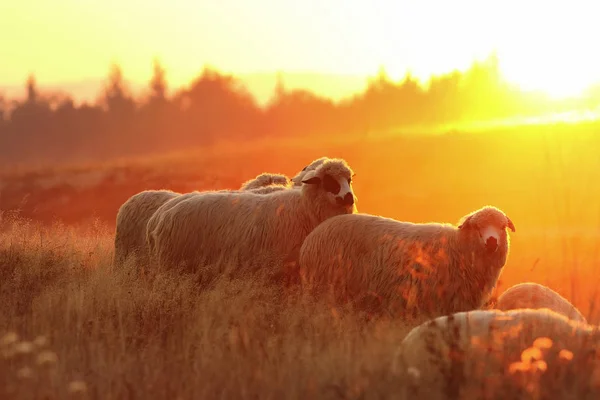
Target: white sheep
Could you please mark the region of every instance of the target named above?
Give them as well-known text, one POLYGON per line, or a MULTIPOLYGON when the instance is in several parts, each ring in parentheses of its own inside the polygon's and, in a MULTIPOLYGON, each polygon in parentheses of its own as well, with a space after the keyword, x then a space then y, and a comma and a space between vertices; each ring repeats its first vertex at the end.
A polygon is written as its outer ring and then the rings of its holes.
MULTIPOLYGON (((160 207, 169 201, 178 199, 183 194, 167 190, 146 190, 132 196, 119 208, 116 219, 115 240, 114 265, 120 265, 128 258, 135 254, 138 264, 148 263, 148 250, 146 242, 146 236, 147 224, 151 218, 160 207)), ((290 181, 283 185, 272 183, 282 180, 273 176, 271 180, 266 179, 261 175, 244 183, 248 191, 259 194, 266 194, 275 191, 287 189, 290 181)))
POLYGON ((280 185, 278 186, 288 187, 292 185, 291 180, 286 176, 282 174, 270 173, 265 172, 256 176, 256 177, 245 182, 241 185, 240 190, 246 190, 262 188, 267 187, 274 185, 280 185))
POLYGON ((299 262, 301 279, 306 289, 318 293, 329 290, 336 302, 353 303, 359 309, 378 313, 382 312, 416 322, 421 320, 454 312, 476 309, 483 305, 491 293, 506 262, 509 250, 509 238, 505 228, 515 231, 515 226, 503 212, 494 207, 486 206, 465 216, 459 226, 437 223, 409 223, 379 216, 364 214, 340 215, 323 222, 307 236, 300 250, 299 262))
MULTIPOLYGON (((145 240, 149 255, 155 254, 154 237, 149 233, 154 231, 163 213, 181 202, 186 200, 191 197, 204 193, 221 193, 225 192, 230 193, 238 192, 233 190, 221 190, 219 191, 213 191, 205 192, 195 191, 183 194, 169 200, 159 207, 149 219, 146 225, 145 232, 145 240)), ((288 186, 278 185, 271 185, 269 186, 246 190, 249 192, 259 194, 267 194, 276 191, 288 189, 288 186)))
POLYGON ((149 233, 154 231, 164 212, 170 209, 181 202, 204 192, 196 191, 183 194, 169 200, 160 206, 152 215, 148 220, 144 229, 146 251, 151 263, 155 261, 153 258, 155 251, 154 237, 149 233))
POLYGON ((351 183, 352 171, 345 161, 340 159, 329 159, 315 169, 306 173, 300 189, 282 190, 263 195, 246 192, 204 192, 193 196, 160 213, 154 229, 148 231, 148 236, 154 247, 153 257, 161 267, 173 268, 182 265, 191 269, 217 264, 237 266, 241 264, 276 268, 289 262, 294 266, 297 261, 297 253, 305 237, 321 222, 336 215, 350 213, 354 210, 354 196, 351 183))
POLYGON ((582 314, 574 305, 558 293, 547 286, 531 282, 525 282, 513 286, 509 288, 500 295, 494 308, 501 310, 507 310, 525 308, 535 309, 542 308, 547 308, 566 316, 568 318, 582 322, 588 322, 582 314))
POLYGON ((560 314, 548 309, 521 309, 504 312, 499 310, 477 310, 438 317, 413 328, 401 343, 394 357, 392 371, 407 380, 405 387, 410 398, 444 399, 449 398, 518 398, 519 392, 533 390, 529 394, 538 393, 532 398, 561 398, 565 389, 572 398, 582 398, 572 391, 579 390, 580 395, 591 389, 598 395, 600 371, 596 349, 600 341, 600 334, 597 327, 571 320, 560 314))

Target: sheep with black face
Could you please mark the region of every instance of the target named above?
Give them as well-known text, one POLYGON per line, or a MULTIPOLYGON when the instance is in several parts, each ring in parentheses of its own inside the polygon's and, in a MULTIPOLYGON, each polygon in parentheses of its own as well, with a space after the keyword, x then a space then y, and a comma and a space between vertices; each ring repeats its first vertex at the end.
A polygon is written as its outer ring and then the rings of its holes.
POLYGON ((160 267, 171 268, 181 266, 191 270, 217 264, 241 266, 252 265, 276 269, 289 262, 296 263, 299 249, 305 237, 322 222, 336 215, 352 213, 354 209, 354 195, 351 182, 353 172, 346 162, 340 159, 328 159, 315 169, 306 173, 299 189, 282 190, 262 195, 249 192, 203 192, 191 197, 160 213, 153 229, 147 233, 153 244, 156 259, 160 267))

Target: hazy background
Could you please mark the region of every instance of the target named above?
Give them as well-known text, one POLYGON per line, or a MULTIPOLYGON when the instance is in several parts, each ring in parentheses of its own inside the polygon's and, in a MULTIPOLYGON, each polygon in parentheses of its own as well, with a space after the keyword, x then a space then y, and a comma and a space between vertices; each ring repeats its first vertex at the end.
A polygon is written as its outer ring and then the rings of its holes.
MULTIPOLYGON (((10 336, 0 336, 0 399, 67 398, 68 392, 80 392, 79 398, 241 398, 394 398, 411 384, 393 373, 392 363, 398 344, 409 328, 404 321, 372 320, 323 298, 315 300, 259 277, 227 274, 204 288, 197 278, 132 264, 115 269, 112 261, 116 212, 129 197, 144 190, 169 189, 180 192, 239 188, 242 183, 264 171, 295 175, 317 157, 344 157, 356 174, 353 179, 358 211, 413 222, 458 222, 461 217, 485 205, 497 206, 509 216, 517 230, 510 233, 510 252, 495 294, 516 283, 531 281, 547 285, 576 305, 592 324, 600 321, 598 301, 600 282, 600 120, 600 67, 597 1, 269 0, 0 0, 0 304, 0 335, 11 329, 34 344, 14 346, 10 336), (16 362, 6 349, 25 349, 16 362)), ((594 371, 555 370, 545 349, 540 387, 556 398, 584 398, 588 388, 561 379, 587 380, 594 371)), ((500 377, 485 373, 488 384, 528 383, 505 375, 500 367, 500 377)))

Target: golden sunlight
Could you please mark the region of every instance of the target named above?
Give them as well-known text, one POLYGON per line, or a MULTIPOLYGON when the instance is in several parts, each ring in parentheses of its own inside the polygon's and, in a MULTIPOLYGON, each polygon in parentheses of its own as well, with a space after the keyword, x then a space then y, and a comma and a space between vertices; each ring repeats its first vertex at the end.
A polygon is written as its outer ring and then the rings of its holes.
MULTIPOLYGON (((0 63, 1 84, 20 84, 31 71, 44 83, 62 83, 90 78, 104 79, 110 62, 117 61, 123 68, 126 76, 134 82, 146 82, 151 73, 151 61, 156 55, 166 64, 171 84, 178 86, 188 82, 206 64, 234 74, 247 74, 255 72, 304 72, 362 76, 373 75, 382 65, 393 79, 400 79, 409 71, 424 82, 432 75, 467 69, 475 59, 481 59, 496 50, 506 79, 526 89, 542 90, 557 98, 577 94, 600 79, 600 59, 594 55, 590 42, 599 35, 600 26, 594 22, 594 2, 581 0, 546 2, 531 0, 526 2, 457 0, 452 2, 431 0, 404 2, 381 0, 331 0, 326 3, 314 0, 303 2, 260 0, 250 3, 239 0, 219 3, 174 0, 149 9, 141 0, 124 0, 118 3, 82 2, 58 0, 50 6, 43 0, 29 0, 0 7, 0 25, 5 33, 3 44, 11 63, 0 63), (125 15, 137 15, 134 20, 125 15)), ((311 89, 320 85, 308 76, 300 85, 311 89)))
POLYGON ((376 20, 371 20, 373 27, 368 33, 360 34, 369 36, 369 41, 377 43, 374 32, 386 32, 385 37, 380 36, 381 62, 392 77, 399 78, 408 70, 422 81, 427 81, 432 74, 444 73, 453 69, 466 70, 475 59, 482 59, 496 51, 504 78, 525 90, 541 91, 554 98, 561 98, 579 95, 593 84, 600 82, 600 59, 594 53, 593 38, 600 35, 600 27, 594 20, 596 14, 593 2, 583 0, 544 2, 533 0, 526 2, 507 1, 500 3, 489 1, 460 0, 445 3, 432 0, 409 4, 399 4, 386 3, 386 11, 381 13, 376 20), (402 15, 402 25, 397 23, 402 15))
POLYGON ((586 1, 560 2, 531 2, 519 4, 517 15, 512 4, 499 15, 506 23, 497 39, 496 46, 503 74, 507 80, 517 84, 523 89, 542 91, 554 98, 562 98, 579 95, 593 84, 600 82, 600 63, 592 45, 593 38, 598 36, 593 3, 586 1))

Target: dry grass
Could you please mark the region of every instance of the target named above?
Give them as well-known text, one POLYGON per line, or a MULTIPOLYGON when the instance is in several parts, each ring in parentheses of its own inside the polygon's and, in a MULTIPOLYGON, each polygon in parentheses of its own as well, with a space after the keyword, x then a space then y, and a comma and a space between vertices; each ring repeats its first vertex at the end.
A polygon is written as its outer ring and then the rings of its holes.
MULTIPOLYGON (((112 230, 101 224, 73 227, 58 224, 48 227, 11 215, 4 215, 4 230, 0 237, 0 300, 4 304, 0 322, 0 390, 2 399, 46 398, 157 399, 267 398, 272 399, 412 399, 417 385, 409 371, 400 371, 394 367, 397 347, 409 329, 400 322, 381 319, 367 322, 365 316, 348 310, 331 307, 326 299, 316 301, 295 291, 276 286, 259 276, 225 276, 201 288, 197 276, 162 273, 139 275, 131 262, 116 271, 111 266, 113 239, 112 230)), ((573 372, 563 370, 559 387, 539 389, 507 375, 506 383, 496 382, 497 390, 489 398, 505 399, 520 398, 546 399, 538 393, 562 394, 551 398, 582 398, 586 388, 563 386, 573 372)), ((473 385, 469 377, 448 371, 446 399, 459 392, 471 394, 464 399, 479 398, 477 393, 491 393, 480 380, 473 385)), ((508 373, 498 366, 494 372, 496 381, 508 373)), ((538 382, 541 373, 527 370, 538 382)), ((540 381, 551 385, 555 378, 548 377, 540 381)))
MULTIPOLYGON (((0 238, 0 300, 3 304, 0 331, 13 332, 25 338, 45 337, 58 360, 51 367, 50 376, 42 375, 34 364, 5 357, 0 363, 0 373, 9 371, 6 399, 22 398, 32 391, 48 391, 52 398, 61 398, 80 381, 85 382, 89 398, 191 399, 238 398, 304 399, 309 398, 388 398, 402 383, 392 376, 390 346, 395 346, 406 332, 405 328, 383 321, 365 325, 362 317, 315 302, 296 293, 285 293, 259 278, 223 278, 201 292, 192 276, 158 275, 138 277, 131 265, 121 270, 111 270, 112 233, 98 225, 84 229, 60 226, 44 228, 21 219, 5 218, 7 228, 0 238), (34 378, 23 372, 26 366, 33 368, 34 378)), ((14 349, 16 344, 9 343, 4 347, 14 349)))

